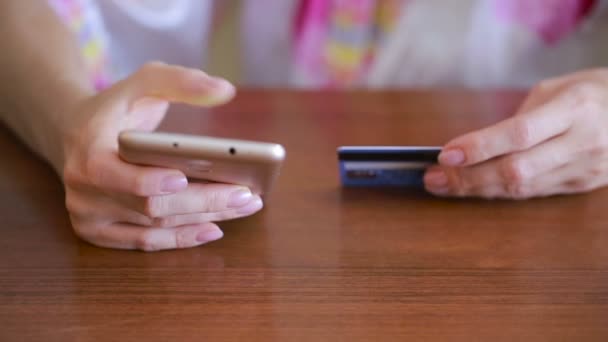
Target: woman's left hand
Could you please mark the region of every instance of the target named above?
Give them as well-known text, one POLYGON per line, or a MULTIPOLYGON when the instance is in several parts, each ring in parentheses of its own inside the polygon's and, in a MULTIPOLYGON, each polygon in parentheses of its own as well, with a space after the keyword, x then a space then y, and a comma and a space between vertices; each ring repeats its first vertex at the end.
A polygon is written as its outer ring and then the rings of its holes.
POLYGON ((522 199, 560 194, 588 192, 608 184, 608 69, 595 69, 545 81, 533 88, 525 102, 513 117, 486 128, 459 137, 447 143, 439 157, 439 165, 429 169, 425 175, 425 186, 428 192, 441 196, 522 199))

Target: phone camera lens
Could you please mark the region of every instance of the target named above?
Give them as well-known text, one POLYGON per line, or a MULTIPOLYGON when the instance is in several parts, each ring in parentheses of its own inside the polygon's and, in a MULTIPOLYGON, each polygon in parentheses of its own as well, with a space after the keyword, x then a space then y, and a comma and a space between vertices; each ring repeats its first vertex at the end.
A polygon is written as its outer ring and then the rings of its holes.
POLYGON ((229 152, 231 155, 235 155, 236 153, 236 149, 233 147, 232 146, 229 150, 229 152))

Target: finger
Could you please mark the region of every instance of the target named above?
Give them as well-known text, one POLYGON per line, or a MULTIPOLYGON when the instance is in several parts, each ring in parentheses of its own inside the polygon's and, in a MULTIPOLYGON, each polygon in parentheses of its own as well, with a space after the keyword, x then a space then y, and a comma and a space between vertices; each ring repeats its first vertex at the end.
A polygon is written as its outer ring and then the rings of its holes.
POLYGON ((478 196, 477 189, 492 185, 511 185, 515 188, 520 185, 565 165, 576 159, 576 150, 571 143, 571 138, 566 135, 554 138, 528 150, 511 154, 493 159, 482 163, 464 167, 448 168, 435 167, 428 170, 425 179, 425 184, 428 190, 433 193, 435 189, 439 188, 439 192, 448 193, 461 196, 478 196), (437 174, 444 172, 446 177, 437 174), (443 184, 438 182, 443 179, 443 184))
POLYGON ((74 227, 77 234, 83 239, 97 246, 110 248, 125 249, 136 249, 144 251, 157 251, 162 250, 188 248, 197 246, 220 239, 223 235, 222 231, 214 223, 209 223, 171 228, 150 228, 127 224, 114 224, 106 226, 98 226, 85 222, 75 221, 74 227))
POLYGON ((110 195, 114 191, 120 193, 146 197, 170 194, 184 190, 188 185, 188 181, 184 173, 179 170, 155 167, 147 167, 139 166, 123 162, 115 152, 108 152, 91 159, 87 166, 87 173, 91 179, 89 181, 94 184, 97 188, 106 190, 110 195))
POLYGON ((222 211, 211 213, 202 213, 179 215, 164 217, 155 219, 149 224, 158 227, 178 227, 184 225, 198 224, 208 222, 217 222, 235 219, 245 217, 254 214, 263 208, 263 202, 260 197, 256 197, 248 204, 241 208, 222 211))
POLYGON ((469 198, 496 199, 500 199, 523 200, 535 197, 543 196, 543 194, 538 191, 536 185, 533 183, 525 183, 527 184, 522 184, 516 187, 511 187, 507 184, 495 184, 474 188, 469 193, 465 194, 453 195, 458 197, 469 198))
POLYGON ((123 82, 122 86, 126 89, 127 101, 131 104, 143 98, 152 97, 163 99, 172 102, 180 102, 193 105, 208 106, 213 106, 225 103, 231 100, 234 96, 236 92, 234 86, 227 81, 223 79, 212 77, 200 70, 164 64, 165 63, 154 62, 147 64, 130 77, 123 82))
POLYGON ((156 218, 188 214, 218 214, 225 211, 233 209, 243 209, 254 200, 259 201, 260 197, 252 194, 248 188, 242 186, 216 183, 200 184, 192 183, 185 190, 171 194, 137 199, 130 205, 133 209, 149 217, 156 218))
POLYGON ((451 188, 447 186, 442 188, 427 187, 427 191, 437 196, 442 197, 478 198, 489 199, 527 199, 532 197, 543 196, 545 191, 538 184, 533 181, 515 184, 513 183, 492 183, 475 186, 462 190, 451 188))
POLYGON ((554 170, 550 173, 550 177, 540 177, 534 181, 539 188, 549 194, 571 194, 588 192, 604 186, 608 184, 608 166, 606 161, 598 161, 594 159, 589 159, 585 161, 579 161, 575 163, 571 163, 554 170))
POLYGON ((460 192, 447 190, 435 194, 441 196, 476 197, 491 199, 493 198, 512 199, 525 199, 537 197, 545 197, 560 194, 572 194, 588 192, 608 184, 608 165, 604 162, 598 163, 594 160, 590 160, 585 162, 572 162, 544 172, 528 180, 518 183, 507 182, 491 184, 481 184, 460 192))
POLYGON ((97 193, 82 191, 76 191, 66 186, 66 206, 71 216, 76 219, 83 220, 95 221, 101 224, 111 224, 117 222, 127 222, 133 224, 144 226, 152 226, 155 221, 151 218, 128 208, 111 198, 97 193))
POLYGON ((210 222, 216 222, 240 218, 254 214, 263 208, 263 202, 259 196, 254 196, 250 202, 244 206, 239 208, 211 213, 201 213, 169 216, 155 219, 149 217, 139 212, 133 210, 122 204, 122 200, 117 201, 111 198, 97 194, 80 191, 75 191, 68 187, 66 190, 66 206, 73 217, 84 220, 95 221, 101 223, 109 224, 120 222, 150 227, 174 227, 186 225, 200 224, 210 222))
POLYGON ((572 75, 569 75, 545 80, 540 82, 533 88, 517 111, 517 114, 529 112, 545 104, 555 97, 559 93, 572 81, 572 75))
POLYGON ((447 166, 465 166, 480 163, 505 154, 525 150, 540 143, 563 133, 571 127, 573 119, 566 103, 569 99, 561 95, 556 99, 530 112, 515 116, 489 127, 464 135, 453 140, 446 145, 439 157, 440 164, 447 166))
POLYGON ((561 177, 555 177, 555 175, 543 175, 532 181, 515 186, 508 184, 493 184, 474 188, 466 194, 459 195, 459 197, 474 197, 488 199, 501 199, 524 200, 533 198, 546 197, 561 194, 575 193, 574 189, 569 186, 567 182, 559 181, 561 177))

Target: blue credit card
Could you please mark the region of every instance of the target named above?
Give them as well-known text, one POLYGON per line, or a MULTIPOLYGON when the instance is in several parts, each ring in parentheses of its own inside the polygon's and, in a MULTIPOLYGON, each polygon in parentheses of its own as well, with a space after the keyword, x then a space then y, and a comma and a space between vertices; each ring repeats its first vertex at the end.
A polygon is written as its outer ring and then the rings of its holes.
POLYGON ((360 186, 375 187, 382 186, 405 187, 422 187, 424 172, 430 166, 437 163, 438 156, 441 151, 441 147, 370 146, 343 146, 338 149, 341 182, 343 186, 360 186))

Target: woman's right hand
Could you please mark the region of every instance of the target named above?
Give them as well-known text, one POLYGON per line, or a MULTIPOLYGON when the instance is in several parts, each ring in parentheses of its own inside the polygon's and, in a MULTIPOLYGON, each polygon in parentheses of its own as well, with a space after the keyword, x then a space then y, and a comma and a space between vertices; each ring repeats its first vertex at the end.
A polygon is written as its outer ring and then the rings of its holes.
POLYGON ((208 76, 202 71, 158 63, 150 63, 125 80, 102 92, 81 102, 75 106, 70 116, 70 127, 63 136, 63 160, 55 163, 62 172, 66 195, 66 204, 75 233, 81 238, 97 246, 148 251, 194 247, 220 238, 224 235, 214 222, 248 216, 260 210, 263 206, 261 198, 251 193, 249 189, 238 185, 189 183, 182 172, 170 169, 138 166, 124 162, 118 156, 118 136, 121 131, 132 129, 145 130, 154 130, 163 118, 170 102, 179 102, 202 106, 213 106, 228 102, 234 95, 235 89, 228 81, 208 76))

